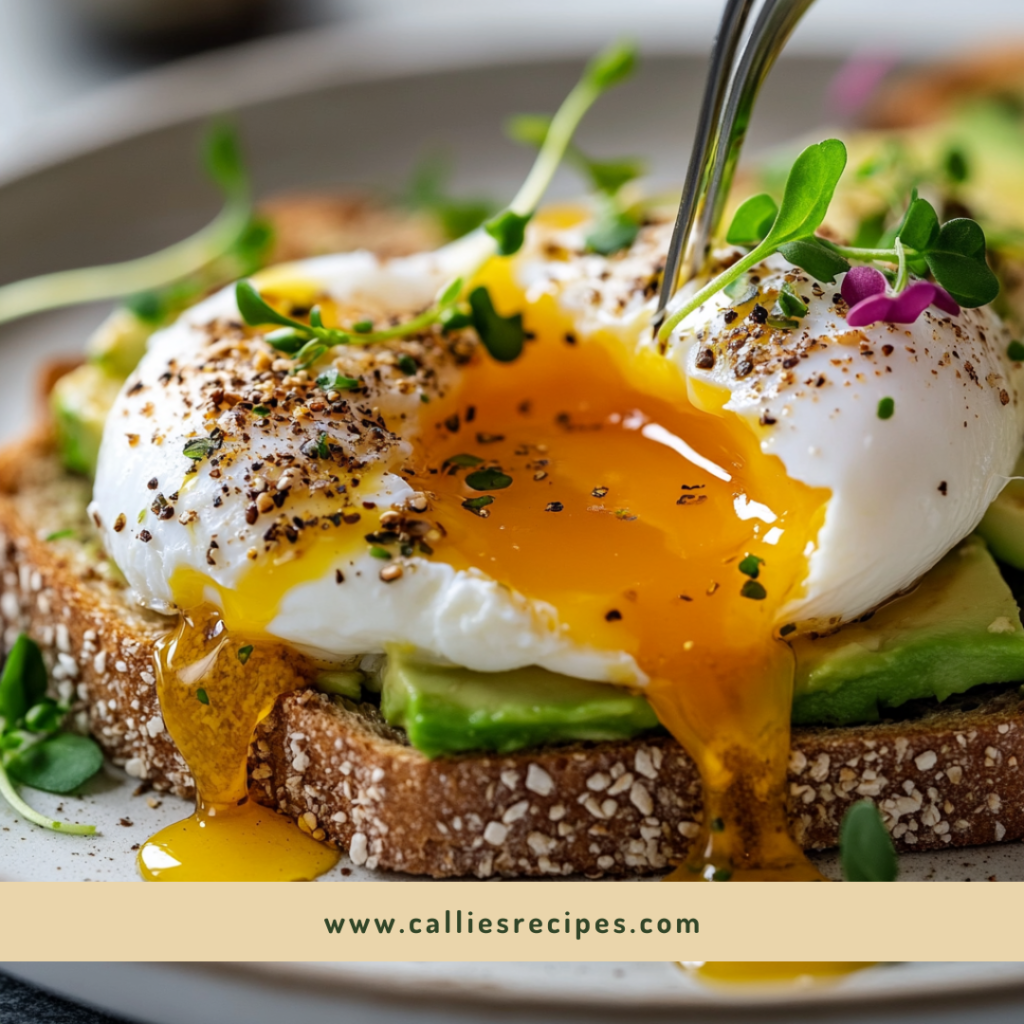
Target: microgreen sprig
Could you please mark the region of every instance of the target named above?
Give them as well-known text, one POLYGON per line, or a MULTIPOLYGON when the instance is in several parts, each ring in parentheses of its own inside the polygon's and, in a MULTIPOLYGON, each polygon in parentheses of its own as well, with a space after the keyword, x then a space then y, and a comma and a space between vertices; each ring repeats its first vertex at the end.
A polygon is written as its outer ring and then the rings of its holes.
MULTIPOLYGON (((488 290, 480 285, 464 297, 465 283, 495 251, 502 256, 512 255, 522 247, 526 227, 571 144, 572 137, 583 116, 601 94, 631 74, 637 60, 634 46, 618 42, 593 58, 548 125, 533 167, 509 206, 482 225, 495 244, 492 251, 475 250, 474 263, 442 289, 432 306, 407 321, 376 332, 369 323, 360 322, 347 327, 325 327, 319 307, 311 309, 307 323, 274 309, 249 279, 236 284, 236 299, 241 317, 250 327, 276 327, 264 339, 279 352, 296 359, 296 369, 309 368, 335 346, 379 344, 410 336, 437 324, 445 333, 472 325, 490 354, 501 362, 517 359, 526 340, 521 315, 504 316, 498 312, 488 290)), ((594 170, 608 182, 622 181, 627 170, 609 164, 594 170)))
MULTIPOLYGON (((763 230, 763 236, 747 254, 699 290, 663 324, 658 336, 660 340, 665 340, 682 320, 706 301, 787 243, 803 239, 813 244, 814 232, 820 227, 846 163, 846 148, 839 140, 829 139, 808 147, 798 156, 787 179, 781 204, 773 213, 762 197, 755 197, 740 206, 727 236, 753 241, 763 230)), ((774 208, 774 201, 768 200, 774 208)))
MULTIPOLYGON (((766 194, 752 196, 739 207, 725 236, 728 243, 750 247, 750 251, 690 297, 662 326, 658 336, 663 342, 683 319, 719 291, 736 284, 755 265, 776 252, 817 279, 831 284, 837 274, 850 272, 852 260, 862 264, 884 263, 895 295, 874 297, 869 308, 877 314, 872 321, 867 306, 858 312, 856 327, 881 319, 905 317, 912 306, 916 310, 910 322, 933 302, 951 315, 959 315, 959 306, 971 308, 991 302, 999 292, 999 283, 987 263, 984 231, 970 218, 955 218, 941 225, 933 206, 914 191, 900 224, 875 247, 844 246, 817 236, 846 163, 846 148, 839 140, 831 139, 808 147, 800 154, 789 172, 780 207, 766 194), (931 274, 937 284, 910 281, 910 274, 931 274)), ((788 320, 801 315, 795 303, 780 296, 780 311, 788 320)))
POLYGON ((0 679, 0 794, 26 820, 54 831, 83 835, 93 835, 96 826, 73 824, 50 818, 34 810, 20 797, 14 781, 53 793, 70 793, 93 776, 102 767, 102 753, 95 741, 88 737, 60 731, 69 708, 47 697, 47 673, 39 647, 24 634, 20 634, 9 652, 0 679))
POLYGON ((123 262, 47 274, 0 286, 0 324, 41 311, 93 301, 130 296, 164 286, 204 267, 236 245, 252 225, 250 188, 236 132, 229 124, 218 122, 209 129, 204 144, 204 163, 207 173, 222 191, 225 202, 220 214, 208 225, 192 236, 167 248, 140 258, 123 262))

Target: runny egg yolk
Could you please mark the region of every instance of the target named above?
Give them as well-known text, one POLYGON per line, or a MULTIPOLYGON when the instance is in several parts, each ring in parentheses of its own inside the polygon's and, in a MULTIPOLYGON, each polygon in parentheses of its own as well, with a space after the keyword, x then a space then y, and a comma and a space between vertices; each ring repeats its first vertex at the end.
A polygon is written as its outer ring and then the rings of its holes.
MULTIPOLYGON (((673 880, 820 879, 787 831, 784 804, 794 657, 776 629, 781 608, 800 591, 829 494, 789 479, 780 460, 761 453, 756 428, 731 413, 694 408, 679 370, 660 355, 635 352, 635 340, 609 331, 577 338, 570 318, 549 294, 527 302, 506 260, 495 260, 480 274, 501 313, 523 312, 529 340, 520 359, 503 365, 480 353, 464 368, 459 386, 442 400, 424 405, 410 483, 432 496, 426 517, 439 537, 416 555, 479 571, 557 610, 561 629, 579 646, 630 653, 650 681, 644 691, 662 721, 696 761, 703 783, 703 830, 673 880)), ((194 571, 172 581, 184 615, 182 627, 161 653, 160 695, 167 727, 197 779, 198 815, 151 840, 139 855, 146 877, 163 877, 150 864, 175 862, 177 878, 207 877, 219 853, 207 852, 213 832, 239 844, 228 871, 243 872, 255 837, 276 830, 246 877, 309 877, 332 866, 336 854, 246 799, 245 758, 253 730, 280 694, 310 682, 316 667, 264 633, 285 593, 298 582, 320 577, 341 557, 365 550, 365 522, 300 540, 281 564, 259 559, 235 592, 220 592, 220 611, 203 604, 210 581, 194 571), (271 876, 281 857, 290 866, 271 876), (245 815, 261 816, 251 828, 245 815)))

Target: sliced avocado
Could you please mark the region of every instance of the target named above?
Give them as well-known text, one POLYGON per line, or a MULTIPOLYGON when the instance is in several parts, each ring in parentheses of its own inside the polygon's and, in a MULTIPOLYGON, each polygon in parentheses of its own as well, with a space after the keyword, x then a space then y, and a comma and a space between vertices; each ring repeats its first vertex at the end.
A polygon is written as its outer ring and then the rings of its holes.
MULTIPOLYGON (((977 531, 986 541, 993 555, 1001 561, 1017 569, 1024 569, 1024 479, 1011 479, 988 509, 977 531)), ((1024 454, 1015 465, 1013 473, 1015 477, 1024 477, 1024 454)))
POLYGON ((622 740, 658 727, 658 720, 646 699, 618 686, 570 678, 534 666, 506 672, 486 673, 428 664, 402 649, 391 649, 384 675, 381 708, 384 717, 390 724, 404 728, 413 746, 429 756, 473 750, 506 752, 558 742, 622 740))
POLYGON ((69 470, 91 476, 95 471, 105 420, 121 387, 121 381, 105 373, 99 366, 84 363, 59 379, 51 392, 50 399, 57 436, 59 454, 63 463, 69 470))
POLYGON ((114 310, 95 330, 86 344, 86 357, 89 362, 101 368, 110 376, 122 381, 130 375, 145 354, 148 339, 161 323, 157 320, 145 319, 125 305, 114 310))
POLYGON ((910 699, 934 697, 941 700, 984 683, 1024 680, 1024 635, 1018 607, 995 562, 980 539, 972 536, 955 548, 926 575, 912 592, 893 600, 868 617, 826 636, 802 635, 793 641, 797 664, 793 712, 793 724, 844 724, 877 720, 884 709, 897 707, 910 699))

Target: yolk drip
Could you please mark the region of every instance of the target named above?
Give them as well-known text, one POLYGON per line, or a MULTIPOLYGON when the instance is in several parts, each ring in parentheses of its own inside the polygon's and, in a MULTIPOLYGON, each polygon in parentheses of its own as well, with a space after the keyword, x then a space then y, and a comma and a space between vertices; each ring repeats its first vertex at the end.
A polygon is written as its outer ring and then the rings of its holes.
MULTIPOLYGON (((784 807, 794 655, 772 630, 780 610, 806 577, 809 545, 813 545, 829 494, 792 481, 777 458, 763 456, 753 429, 735 415, 700 412, 687 403, 680 373, 656 353, 638 357, 613 335, 575 339, 571 324, 548 296, 525 309, 525 327, 535 338, 511 365, 481 357, 465 371, 461 388, 426 431, 418 460, 425 470, 415 484, 436 495, 431 512, 446 534, 435 556, 459 568, 475 567, 531 598, 557 607, 562 625, 575 643, 629 652, 651 680, 646 692, 660 718, 695 759, 703 780, 705 833, 674 877, 681 879, 811 879, 820 877, 788 835, 784 807), (497 490, 478 491, 480 468, 497 468, 511 483, 497 490), (474 510, 463 504, 483 496, 495 500, 474 510)), ((508 313, 524 307, 504 265, 493 263, 485 278, 499 308, 508 313)))
POLYGON ((197 794, 194 815, 161 831, 141 846, 138 861, 144 879, 154 881, 309 881, 333 867, 339 857, 338 850, 318 842, 284 817, 249 800, 246 773, 247 752, 256 726, 269 712, 278 696, 307 684, 311 677, 310 666, 287 647, 262 640, 253 643, 228 632, 218 611, 198 605, 183 616, 178 631, 162 643, 158 653, 158 694, 165 724, 194 776, 197 794))
POLYGON ((781 983, 798 984, 835 980, 868 967, 875 966, 874 962, 752 962, 705 962, 698 965, 685 964, 686 969, 695 971, 702 980, 714 983, 781 983))

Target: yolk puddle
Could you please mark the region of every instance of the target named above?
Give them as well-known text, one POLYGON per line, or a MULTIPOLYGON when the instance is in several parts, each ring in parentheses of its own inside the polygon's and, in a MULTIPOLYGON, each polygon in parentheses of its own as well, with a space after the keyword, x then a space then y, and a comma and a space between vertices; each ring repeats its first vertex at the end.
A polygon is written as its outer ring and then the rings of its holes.
POLYGON ((302 831, 290 820, 249 800, 246 773, 247 752, 257 723, 268 714, 278 696, 307 684, 311 677, 310 666, 291 649, 262 640, 251 642, 228 632, 217 610, 199 605, 183 615, 178 630, 162 643, 158 652, 158 694, 165 724, 196 780, 196 810, 192 816, 159 832, 141 847, 137 861, 144 879, 152 881, 309 881, 332 868, 339 858, 338 851, 302 831))
POLYGON ((703 980, 713 983, 761 983, 779 983, 795 985, 833 981, 876 964, 872 962, 782 962, 705 962, 697 964, 683 964, 685 969, 693 971, 703 980))

